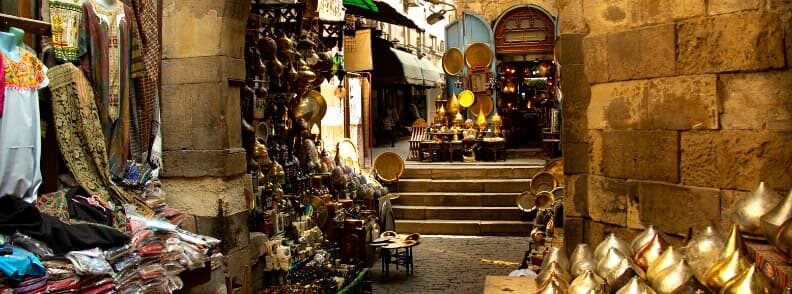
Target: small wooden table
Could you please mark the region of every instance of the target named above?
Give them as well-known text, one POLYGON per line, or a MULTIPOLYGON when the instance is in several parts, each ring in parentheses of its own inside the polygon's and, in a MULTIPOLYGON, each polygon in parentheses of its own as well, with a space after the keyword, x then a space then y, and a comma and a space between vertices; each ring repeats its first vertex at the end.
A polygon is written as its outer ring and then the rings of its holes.
POLYGON ((499 294, 503 293, 514 294, 522 294, 520 293, 532 294, 536 293, 538 289, 535 279, 526 277, 492 276, 487 276, 486 275, 483 294, 499 294))

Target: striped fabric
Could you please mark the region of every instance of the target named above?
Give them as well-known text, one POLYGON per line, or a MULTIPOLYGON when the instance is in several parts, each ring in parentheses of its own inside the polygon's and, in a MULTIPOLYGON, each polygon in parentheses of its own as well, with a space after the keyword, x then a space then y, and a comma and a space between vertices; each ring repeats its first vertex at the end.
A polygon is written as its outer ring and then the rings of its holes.
POLYGON ((136 102, 138 123, 139 127, 139 139, 140 149, 144 151, 149 151, 158 127, 158 122, 155 122, 154 110, 158 103, 158 88, 161 56, 160 53, 159 27, 157 19, 157 0, 131 0, 131 5, 137 16, 137 23, 140 30, 140 40, 142 41, 141 52, 145 71, 143 75, 136 83, 137 96, 136 102))

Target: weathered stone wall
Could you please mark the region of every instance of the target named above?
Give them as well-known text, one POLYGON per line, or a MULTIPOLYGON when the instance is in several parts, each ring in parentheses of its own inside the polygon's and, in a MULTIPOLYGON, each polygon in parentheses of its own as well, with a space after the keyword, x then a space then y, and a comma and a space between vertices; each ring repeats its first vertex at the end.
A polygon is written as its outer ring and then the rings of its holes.
POLYGON ((561 25, 560 54, 564 100, 564 151, 568 186, 566 239, 571 243, 585 241, 596 243, 609 231, 629 239, 651 223, 667 232, 681 236, 691 227, 698 229, 711 225, 727 226, 736 201, 762 180, 781 193, 787 193, 792 186, 792 28, 792 3, 788 1, 622 0, 560 0, 560 21, 571 20, 570 25, 561 25))
MULTIPOLYGON (((186 228, 192 231, 221 238, 223 252, 227 258, 227 271, 237 282, 241 280, 243 266, 251 264, 245 192, 250 180, 245 175, 246 163, 244 150, 241 146, 240 89, 229 86, 228 79, 245 79, 243 48, 246 21, 249 15, 249 0, 163 0, 162 120, 164 173, 163 185, 170 206, 186 210, 191 215, 186 222, 186 228)), ((223 275, 219 274, 220 281, 210 281, 189 290, 193 293, 210 293, 219 285, 224 287, 223 275)))
POLYGON ((558 16, 558 8, 556 0, 532 0, 528 1, 514 0, 458 0, 452 1, 457 7, 456 14, 461 17, 461 12, 466 12, 478 15, 485 19, 489 24, 493 24, 503 12, 511 8, 529 4, 541 7, 554 16, 558 16))

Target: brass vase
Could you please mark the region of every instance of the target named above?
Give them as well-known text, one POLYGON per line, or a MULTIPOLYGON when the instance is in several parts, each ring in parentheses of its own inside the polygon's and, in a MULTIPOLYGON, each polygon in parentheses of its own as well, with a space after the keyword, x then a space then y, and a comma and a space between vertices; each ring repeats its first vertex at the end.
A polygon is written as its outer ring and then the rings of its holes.
POLYGON ((752 265, 751 261, 740 251, 738 250, 733 252, 730 256, 716 263, 706 274, 704 281, 707 286, 714 291, 718 292, 730 280, 738 275, 752 265))
POLYGON ((453 93, 451 98, 448 102, 448 110, 451 114, 455 116, 456 114, 460 113, 460 107, 459 102, 455 93, 453 93))
POLYGON ((657 260, 650 264, 646 273, 646 277, 649 282, 653 284, 657 279, 660 273, 664 270, 670 267, 679 262, 683 257, 682 253, 679 250, 672 246, 669 246, 657 260))
POLYGON ((633 277, 627 284, 619 289, 615 294, 656 294, 656 292, 642 280, 638 277, 633 277))
POLYGON ((539 285, 544 285, 552 276, 556 276, 561 279, 567 282, 571 281, 572 279, 571 275, 567 271, 567 270, 561 267, 557 262, 553 261, 544 267, 540 273, 537 277, 536 280, 539 285))
POLYGON ((737 276, 726 283, 720 293, 723 294, 776 294, 781 292, 773 285, 773 282, 760 271, 757 272, 754 264, 737 276))
POLYGON ((570 258, 570 273, 573 277, 577 277, 587 270, 595 270, 597 264, 590 246, 584 243, 582 243, 577 245, 572 254, 570 258))
POLYGON ((792 218, 792 189, 783 200, 774 208, 766 214, 761 217, 761 222, 762 232, 769 242, 774 245, 776 233, 783 223, 792 218))
POLYGON ((568 294, 588 294, 592 292, 599 293, 603 291, 603 287, 605 281, 592 271, 588 270, 573 280, 568 289, 568 294))
POLYGON ((669 243, 665 240, 663 238, 661 234, 655 234, 651 241, 647 243, 635 254, 634 259, 636 264, 644 270, 648 269, 649 265, 656 261, 669 245, 669 243))
POLYGON ((774 239, 774 243, 777 249, 781 252, 788 258, 792 253, 792 220, 788 220, 780 227, 774 239))
POLYGON ((658 232, 653 225, 649 225, 646 230, 645 230, 638 235, 631 241, 630 246, 633 251, 637 253, 643 246, 651 241, 654 236, 658 234, 658 232))
POLYGON ((563 247, 552 247, 545 257, 542 264, 541 268, 542 272, 545 268, 545 266, 550 264, 555 261, 563 270, 568 272, 569 268, 569 260, 567 256, 563 247))
POLYGON ((753 236, 763 236, 760 218, 764 215, 768 213, 781 202, 783 198, 767 186, 764 182, 760 182, 756 188, 742 199, 735 204, 735 210, 732 216, 732 221, 740 226, 743 233, 753 236))
POLYGON ((726 240, 724 244, 723 249, 719 257, 719 261, 728 257, 731 256, 734 251, 739 251, 743 253, 743 256, 748 256, 749 252, 744 240, 742 237, 741 231, 738 225, 734 224, 731 229, 730 233, 726 240))
POLYGON ((687 248, 686 252, 689 262, 689 264, 693 270, 694 274, 699 280, 703 280, 706 273, 716 263, 720 260, 720 255, 724 247, 724 242, 722 238, 716 230, 711 226, 709 226, 695 235, 686 246, 687 248))
POLYGON ((618 238, 615 234, 611 233, 603 241, 599 243, 595 249, 594 254, 595 259, 599 262, 608 252, 610 248, 616 248, 622 254, 626 256, 632 256, 633 252, 627 244, 622 240, 618 238))
POLYGON ((709 293, 706 287, 699 282, 692 273, 692 270, 685 259, 681 259, 674 265, 662 271, 658 277, 656 282, 652 284, 654 290, 658 293, 696 293, 697 290, 701 290, 705 293, 709 293))

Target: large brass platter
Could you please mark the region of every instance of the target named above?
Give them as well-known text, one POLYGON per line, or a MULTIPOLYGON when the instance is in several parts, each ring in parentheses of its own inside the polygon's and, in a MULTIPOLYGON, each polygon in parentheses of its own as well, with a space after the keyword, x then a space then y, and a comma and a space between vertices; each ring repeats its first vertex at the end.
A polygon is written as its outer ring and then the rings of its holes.
POLYGON ((444 54, 442 58, 442 64, 444 72, 449 75, 456 76, 462 72, 464 59, 462 51, 458 48, 454 47, 450 47, 444 54))
POLYGON ((379 177, 388 182, 393 182, 398 180, 401 176, 404 170, 404 161, 397 153, 388 151, 381 154, 376 157, 373 164, 373 167, 379 177))
POLYGON ((474 43, 467 48, 465 52, 465 62, 469 68, 489 68, 492 62, 493 58, 493 53, 489 45, 485 43, 474 43))
POLYGON ((309 127, 320 122, 326 113, 327 109, 327 104, 321 93, 315 90, 311 90, 303 94, 297 107, 295 108, 294 113, 295 117, 304 119, 309 125, 309 127))
POLYGON ((338 164, 342 164, 348 166, 353 169, 354 173, 359 173, 360 169, 358 161, 358 153, 355 144, 348 138, 344 138, 338 142, 336 149, 336 160, 338 164))
POLYGON ((531 181, 531 191, 535 194, 542 192, 549 192, 556 188, 558 184, 557 180, 556 180, 554 175, 546 171, 535 174, 531 181))
POLYGON ((477 117, 481 109, 486 117, 493 111, 494 107, 492 97, 488 96, 479 95, 478 97, 470 108, 470 112, 477 117))

